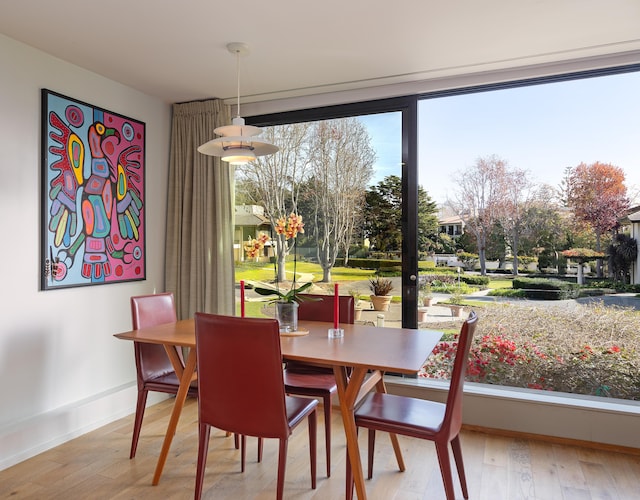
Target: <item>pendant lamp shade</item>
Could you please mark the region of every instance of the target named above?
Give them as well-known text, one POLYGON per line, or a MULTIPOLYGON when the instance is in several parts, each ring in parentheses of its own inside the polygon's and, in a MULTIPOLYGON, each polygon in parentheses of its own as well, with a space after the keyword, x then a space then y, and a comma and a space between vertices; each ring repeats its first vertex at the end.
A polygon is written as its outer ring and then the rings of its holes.
POLYGON ((259 137, 262 131, 260 128, 245 124, 245 120, 240 117, 239 59, 240 55, 248 54, 248 46, 243 43, 231 43, 226 46, 230 52, 236 54, 237 60, 237 79, 238 83, 237 116, 232 120, 232 124, 214 129, 214 133, 220 136, 203 144, 197 148, 198 152, 211 156, 218 156, 224 161, 234 164, 245 164, 256 159, 257 157, 276 153, 280 148, 259 137))

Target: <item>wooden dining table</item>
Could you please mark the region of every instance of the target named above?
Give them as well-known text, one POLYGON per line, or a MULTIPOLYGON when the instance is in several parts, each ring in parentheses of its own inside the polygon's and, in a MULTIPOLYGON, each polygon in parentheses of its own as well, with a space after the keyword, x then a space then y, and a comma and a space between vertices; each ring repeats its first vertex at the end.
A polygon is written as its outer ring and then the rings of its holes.
MULTIPOLYGON (((359 499, 367 499, 354 414, 358 402, 369 390, 386 391, 383 378, 385 372, 414 375, 418 372, 442 336, 441 331, 369 326, 357 324, 341 324, 345 335, 340 338, 328 338, 328 329, 334 327, 332 323, 309 321, 299 321, 298 330, 309 334, 281 336, 281 349, 283 358, 332 367, 336 378, 339 403, 345 432, 348 456, 352 469, 356 493, 359 499)), ((176 322, 115 334, 120 339, 163 345, 180 379, 180 387, 177 393, 152 483, 158 484, 187 394, 190 383, 197 378, 195 339, 195 324, 193 318, 176 322), (177 350, 183 347, 191 348, 183 367, 177 350)), ((391 435, 392 443, 400 468, 405 469, 397 437, 391 435)), ((347 484, 347 497, 350 497, 351 485, 347 484)))

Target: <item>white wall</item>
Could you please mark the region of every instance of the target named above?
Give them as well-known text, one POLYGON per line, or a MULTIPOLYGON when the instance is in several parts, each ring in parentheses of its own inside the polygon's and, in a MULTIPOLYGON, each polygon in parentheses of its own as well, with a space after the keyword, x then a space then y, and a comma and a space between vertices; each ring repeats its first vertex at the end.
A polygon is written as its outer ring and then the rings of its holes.
POLYGON ((0 227, 2 232, 0 303, 0 470, 74 436, 132 412, 135 406, 135 375, 132 344, 116 339, 111 335, 130 328, 129 296, 164 289, 163 263, 171 108, 168 104, 93 73, 69 64, 0 35, 0 227), (40 88, 47 88, 68 96, 146 122, 146 233, 147 277, 145 281, 39 292, 40 206, 40 88))

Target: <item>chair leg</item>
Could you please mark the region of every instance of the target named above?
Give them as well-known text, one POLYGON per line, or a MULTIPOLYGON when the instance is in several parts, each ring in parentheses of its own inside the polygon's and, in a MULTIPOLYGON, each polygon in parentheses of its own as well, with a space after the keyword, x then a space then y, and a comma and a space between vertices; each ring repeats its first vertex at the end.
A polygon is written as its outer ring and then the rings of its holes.
POLYGON ((198 449, 197 468, 194 500, 198 500, 201 498, 203 485, 204 473, 206 465, 207 456, 210 432, 210 426, 206 424, 199 424, 199 442, 198 449))
POLYGON ((435 444, 439 463, 445 491, 446 497, 447 500, 455 500, 450 459, 448 449, 448 443, 436 441, 435 444))
POLYGON ((368 429, 368 479, 372 479, 373 475, 373 468, 375 447, 375 443, 376 433, 375 429, 368 429))
POLYGON ((138 389, 138 395, 136 409, 133 432, 130 454, 130 459, 134 458, 136 454, 138 441, 144 415, 148 391, 145 389, 138 389))
POLYGON ((278 462, 277 485, 277 491, 276 500, 283 500, 284 481, 287 455, 288 441, 287 439, 279 439, 279 455, 278 462))
POLYGON ((348 450, 346 450, 346 485, 345 500, 353 500, 354 486, 355 486, 353 473, 349 457, 348 450))
POLYGON ((257 451, 257 459, 258 463, 260 463, 262 459, 263 453, 263 438, 259 437, 258 436, 257 451))
POLYGON ((241 434, 240 438, 241 446, 241 472, 245 472, 246 451, 246 436, 241 434))
POLYGON ((464 499, 468 499, 469 498, 464 468, 461 446, 459 436, 458 434, 451 442, 451 445, 462 490, 464 499))
POLYGON ((310 461, 311 483, 312 489, 316 489, 317 471, 317 414, 315 410, 308 415, 309 446, 310 450, 310 461))
POLYGON ((236 433, 234 433, 234 443, 235 449, 239 449, 240 447, 240 439, 238 434, 236 433))
POLYGON ((327 477, 330 477, 331 469, 331 426, 332 410, 331 406, 332 402, 332 398, 331 394, 330 394, 323 397, 323 403, 325 426, 325 437, 326 457, 326 461, 327 477))

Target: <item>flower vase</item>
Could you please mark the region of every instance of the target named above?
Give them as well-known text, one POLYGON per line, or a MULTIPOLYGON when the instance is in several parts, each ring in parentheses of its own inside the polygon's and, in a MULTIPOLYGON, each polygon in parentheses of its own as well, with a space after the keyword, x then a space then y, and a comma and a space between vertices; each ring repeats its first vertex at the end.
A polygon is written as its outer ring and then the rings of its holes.
POLYGON ((276 318, 279 323, 279 328, 281 332, 293 332, 297 331, 298 325, 298 303, 294 302, 276 302, 276 318))

